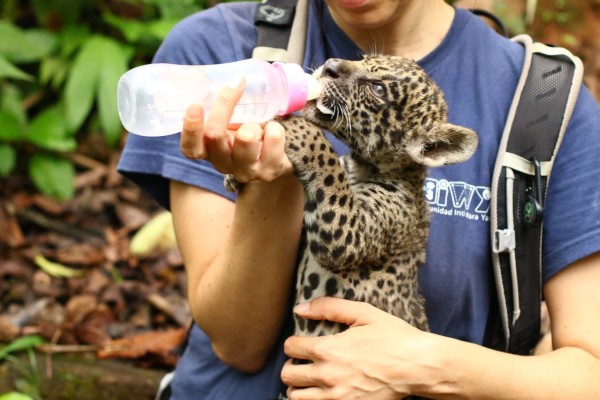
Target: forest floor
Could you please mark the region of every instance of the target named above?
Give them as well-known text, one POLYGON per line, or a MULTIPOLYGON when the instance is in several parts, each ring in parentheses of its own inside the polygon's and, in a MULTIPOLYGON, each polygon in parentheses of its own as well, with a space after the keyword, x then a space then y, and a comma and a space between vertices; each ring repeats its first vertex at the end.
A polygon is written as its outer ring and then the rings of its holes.
MULTIPOLYGON (((99 386, 108 383, 114 388, 123 387, 128 400, 151 399, 161 374, 174 367, 190 321, 185 295, 186 279, 180 256, 173 244, 172 231, 161 229, 160 220, 155 220, 156 233, 146 233, 145 243, 156 244, 149 249, 131 251, 131 243, 136 233, 163 210, 151 199, 115 171, 119 151, 104 148, 97 136, 91 135, 71 157, 78 167, 76 196, 71 200, 60 203, 36 193, 25 174, 16 174, 0 181, 0 343, 16 343, 18 338, 37 335, 45 340, 36 346, 36 358, 29 358, 21 351, 11 362, 4 362, 0 344, 0 378, 0 393, 31 386, 45 399, 67 399, 92 398, 77 392, 82 385, 95 394, 93 398, 126 398, 99 386)), ((537 40, 567 47, 582 58, 586 67, 585 82, 595 96, 600 100, 600 1, 571 0, 567 11, 562 8, 538 16, 528 30, 537 40)), ((552 10, 557 1, 541 0, 537 8, 552 10)), ((521 1, 513 1, 514 7, 507 17, 520 12, 521 1)), ((475 1, 481 6, 486 1, 475 1)))

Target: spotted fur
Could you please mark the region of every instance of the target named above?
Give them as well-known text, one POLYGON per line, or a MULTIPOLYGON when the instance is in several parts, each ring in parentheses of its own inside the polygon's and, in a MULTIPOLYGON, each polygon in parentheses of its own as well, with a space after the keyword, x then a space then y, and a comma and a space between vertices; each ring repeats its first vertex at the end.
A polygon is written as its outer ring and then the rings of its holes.
MULTIPOLYGON (((304 240, 301 248, 296 287, 296 304, 322 296, 331 296, 367 302, 405 320, 419 329, 428 330, 423 297, 420 292, 417 277, 418 267, 424 263, 429 226, 429 213, 423 190, 427 168, 460 162, 469 158, 476 149, 478 140, 474 131, 447 123, 447 106, 441 90, 415 62, 399 57, 373 55, 356 62, 330 58, 317 73, 323 89, 318 99, 307 104, 301 116, 291 115, 280 120, 286 130, 286 152, 305 191, 304 240), (322 130, 328 130, 350 147, 350 154, 339 159, 322 130)), ((295 317, 295 335, 327 335, 342 331, 346 327, 326 321, 305 320, 295 317)), ((235 190, 238 186, 231 176, 226 179, 226 187, 235 190)))

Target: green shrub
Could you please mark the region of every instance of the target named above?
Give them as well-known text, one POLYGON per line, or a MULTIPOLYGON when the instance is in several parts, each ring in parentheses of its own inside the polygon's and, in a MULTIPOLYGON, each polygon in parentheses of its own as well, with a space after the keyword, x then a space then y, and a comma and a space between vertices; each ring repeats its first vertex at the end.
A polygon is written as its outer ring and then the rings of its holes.
POLYGON ((70 198, 74 192, 75 167, 67 156, 77 149, 91 132, 101 132, 109 149, 118 145, 122 130, 116 107, 116 88, 119 77, 127 70, 141 64, 148 63, 161 41, 174 24, 182 18, 211 5, 210 0, 117 0, 109 2, 102 0, 5 0, 0 3, 0 123, 0 179, 18 170, 27 172, 37 189, 45 194, 61 200, 70 198))

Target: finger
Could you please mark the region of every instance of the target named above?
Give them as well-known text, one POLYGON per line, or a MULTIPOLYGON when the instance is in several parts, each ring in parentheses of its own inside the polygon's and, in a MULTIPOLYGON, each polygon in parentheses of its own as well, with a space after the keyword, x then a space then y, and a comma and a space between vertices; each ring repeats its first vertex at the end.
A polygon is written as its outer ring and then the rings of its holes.
POLYGON ((325 320, 342 323, 351 326, 360 326, 365 325, 373 321, 374 316, 379 310, 366 303, 330 297, 322 297, 308 302, 299 304, 294 308, 294 312, 299 316, 307 319, 320 320, 325 320))
POLYGON ((322 337, 294 336, 290 336, 284 343, 284 353, 292 359, 301 360, 307 360, 312 361, 321 360, 323 356, 318 349, 322 349, 323 346, 318 347, 317 344, 325 338, 322 337))
POLYGON ((311 400, 328 399, 326 391, 322 388, 318 387, 311 387, 307 388, 299 387, 289 387, 287 391, 287 395, 289 400, 311 400))
POLYGON ((293 360, 288 360, 284 365, 281 372, 281 379, 284 384, 291 387, 306 387, 318 384, 314 378, 315 374, 312 370, 316 369, 314 364, 294 364, 293 360))
POLYGON ((203 127, 204 111, 202 106, 198 104, 191 104, 186 111, 183 122, 183 126, 180 139, 180 148, 184 156, 190 159, 201 159, 206 158, 206 151, 203 138, 203 127))
POLYGON ((262 144, 262 129, 259 124, 249 123, 243 125, 237 130, 232 150, 232 157, 235 163, 241 166, 256 162, 260 156, 262 144))
POLYGON ((261 153, 261 164, 272 170, 272 179, 282 175, 293 172, 293 167, 285 152, 285 130, 281 124, 272 121, 267 124, 264 130, 263 145, 261 153))
POLYGON ((212 105, 212 107, 206 121, 205 133, 209 134, 209 136, 214 137, 222 135, 225 131, 233 114, 234 109, 241 97, 245 86, 245 80, 243 76, 236 76, 228 81, 219 92, 212 105))
POLYGON ((208 155, 220 160, 223 157, 228 157, 231 155, 229 135, 227 133, 227 128, 235 107, 241 97, 245 83, 243 76, 237 76, 229 81, 220 91, 212 105, 210 112, 204 124, 204 133, 208 147, 208 155))

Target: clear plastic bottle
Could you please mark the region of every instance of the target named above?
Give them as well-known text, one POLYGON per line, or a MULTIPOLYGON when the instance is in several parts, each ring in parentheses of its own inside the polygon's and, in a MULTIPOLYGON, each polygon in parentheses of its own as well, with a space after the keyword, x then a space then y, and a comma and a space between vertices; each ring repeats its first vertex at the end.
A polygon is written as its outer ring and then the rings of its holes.
POLYGON ((119 80, 117 92, 119 116, 123 125, 129 132, 144 136, 161 136, 181 132, 184 114, 188 106, 193 103, 204 104, 206 116, 214 99, 228 80, 237 75, 245 76, 246 84, 243 95, 235 109, 231 123, 256 122, 265 122, 277 115, 284 115, 301 109, 308 100, 316 98, 321 90, 315 78, 305 73, 299 65, 287 63, 269 63, 262 60, 248 59, 235 62, 215 65, 199 66, 164 64, 149 64, 134 68, 125 73, 119 80))

